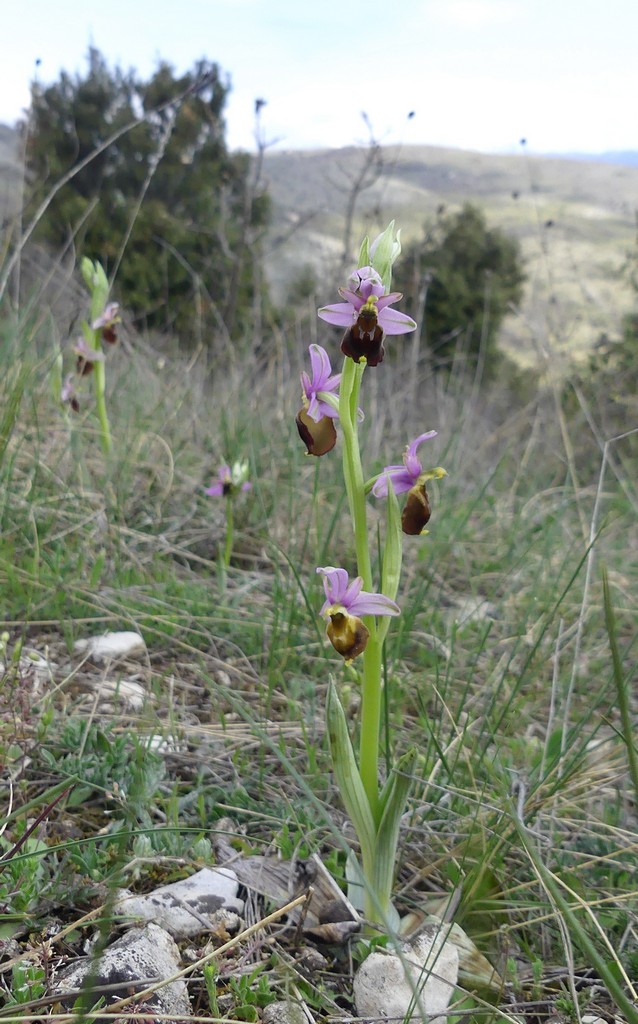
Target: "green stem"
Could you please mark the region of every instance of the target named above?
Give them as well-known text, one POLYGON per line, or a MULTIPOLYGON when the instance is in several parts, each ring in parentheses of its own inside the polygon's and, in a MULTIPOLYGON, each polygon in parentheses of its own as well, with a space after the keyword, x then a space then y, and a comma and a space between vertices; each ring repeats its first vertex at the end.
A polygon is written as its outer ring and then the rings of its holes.
MULTIPOLYGON (((363 655, 363 668, 359 757, 359 769, 362 781, 370 807, 375 825, 378 826, 379 804, 379 773, 378 769, 381 708, 382 645, 372 631, 363 655)), ((366 617, 366 624, 374 623, 374 619, 366 617)), ((378 894, 380 900, 383 894, 378 894)))
MULTIPOLYGON (((96 263, 94 272, 91 276, 91 293, 90 320, 82 326, 85 337, 91 347, 98 353, 102 353, 101 334, 101 329, 91 329, 90 325, 102 314, 108 300, 108 282, 101 267, 96 263)), ((96 409, 100 425, 101 443, 104 453, 108 455, 112 449, 112 439, 106 405, 106 373, 104 361, 95 361, 93 373, 96 409)))
MULTIPOLYGON (((353 523, 358 573, 363 579, 363 589, 372 591, 372 574, 367 529, 365 484, 360 455, 357 414, 362 376, 365 370, 365 363, 357 364, 347 356, 344 361, 340 391, 340 419, 344 440, 343 452, 344 474, 353 523)), ((376 621, 373 616, 365 616, 365 624, 371 633, 363 657, 363 678, 359 759, 359 770, 373 818, 377 822, 379 802, 378 774, 379 738, 381 706, 381 645, 377 639, 376 621)))
POLYGON ((105 391, 105 366, 103 362, 96 361, 94 365, 94 381, 96 409, 100 425, 102 450, 108 455, 112 449, 112 439, 106 406, 105 391))
POLYGON ((223 557, 223 563, 225 568, 229 568, 232 551, 233 541, 233 518, 232 497, 228 496, 226 499, 226 535, 224 552, 223 557))
POLYGON ((339 417, 342 428, 344 441, 343 450, 343 468, 353 525, 358 574, 363 578, 363 589, 372 590, 372 575, 367 532, 365 484, 360 455, 356 413, 361 380, 366 364, 355 364, 353 360, 345 357, 340 389, 339 417))

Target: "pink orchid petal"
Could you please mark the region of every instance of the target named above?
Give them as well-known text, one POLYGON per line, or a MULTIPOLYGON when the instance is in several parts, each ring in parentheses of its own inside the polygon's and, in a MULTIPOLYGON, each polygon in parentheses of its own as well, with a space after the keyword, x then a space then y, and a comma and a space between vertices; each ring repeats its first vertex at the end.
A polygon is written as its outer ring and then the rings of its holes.
POLYGON ((422 464, 416 453, 419 446, 425 441, 437 436, 437 431, 432 430, 419 435, 407 448, 404 457, 404 464, 409 474, 412 476, 415 483, 423 470, 422 464))
POLYGON ((379 313, 378 320, 379 324, 387 335, 398 335, 410 332, 416 329, 417 325, 416 322, 406 315, 396 310, 385 308, 379 313))
POLYGON ((363 585, 363 581, 362 577, 358 576, 350 583, 345 593, 343 600, 344 606, 349 609, 359 596, 362 590, 363 585))
POLYGON ((317 409, 318 417, 314 416, 310 411, 310 407, 305 411, 318 423, 321 418, 326 417, 333 419, 339 419, 339 414, 337 409, 336 409, 326 401, 322 400, 321 396, 325 392, 319 392, 316 397, 317 401, 317 409))
POLYGON ((326 604, 338 603, 342 603, 345 595, 348 583, 348 575, 345 569, 330 566, 325 567, 317 567, 316 572, 324 576, 324 589, 326 596, 326 604))
POLYGON ((362 591, 357 599, 349 606, 348 611, 353 615, 368 615, 395 616, 400 614, 400 609, 396 603, 384 595, 369 593, 362 591))
POLYGON ((318 310, 318 317, 328 323, 337 326, 350 327, 356 322, 357 316, 357 310, 349 303, 339 303, 324 307, 318 310))
POLYGON ((403 296, 403 294, 399 292, 394 292, 379 298, 376 304, 379 311, 380 311, 400 300, 403 296))
POLYGON ((412 442, 408 445, 407 450, 408 455, 413 456, 415 455, 418 448, 422 443, 437 436, 437 430, 430 430, 420 435, 412 442))
POLYGON ((312 381, 315 389, 319 390, 324 389, 324 382, 331 372, 331 367, 329 358, 327 352, 320 346, 316 344, 309 345, 310 360, 312 373, 312 381))
POLYGON ((375 497, 387 497, 388 489, 388 479, 391 481, 395 494, 403 493, 411 489, 415 482, 415 480, 403 464, 385 467, 383 474, 374 484, 372 490, 375 497))
POLYGON ((318 423, 321 418, 320 404, 315 394, 313 394, 309 401, 306 413, 314 422, 318 423))
POLYGON ((340 384, 341 380, 341 373, 328 377, 324 382, 322 386, 319 390, 323 391, 330 392, 336 391, 340 384))
POLYGON ((338 290, 341 297, 346 299, 351 306, 358 311, 364 303, 365 297, 359 293, 346 288, 340 287, 338 290))

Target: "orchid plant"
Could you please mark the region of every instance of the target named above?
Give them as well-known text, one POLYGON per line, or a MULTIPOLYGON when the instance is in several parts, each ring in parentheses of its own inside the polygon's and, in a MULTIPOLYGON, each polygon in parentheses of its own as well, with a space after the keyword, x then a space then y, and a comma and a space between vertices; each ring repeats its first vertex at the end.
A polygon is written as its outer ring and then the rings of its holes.
POLYGON ((391 900, 400 823, 406 805, 415 753, 409 750, 393 765, 388 765, 387 780, 380 786, 379 773, 383 646, 391 619, 401 613, 396 601, 400 579, 402 556, 402 534, 421 535, 431 515, 426 482, 446 475, 440 467, 424 470, 416 451, 437 433, 428 429, 408 445, 401 465, 389 465, 379 474, 366 481, 362 466, 358 429, 363 416, 358 405, 365 368, 378 366, 384 361, 384 337, 412 332, 417 325, 411 318, 394 308, 402 294, 391 291, 392 267, 401 250, 399 235, 394 236, 394 221, 372 244, 364 238, 357 267, 339 293, 344 301, 320 308, 317 315, 327 323, 345 328, 340 348, 345 358, 341 374, 333 374, 328 353, 318 345, 310 345, 311 374, 302 373, 302 405, 296 423, 309 455, 322 456, 335 448, 338 424, 343 437, 343 475, 353 529, 357 574, 351 581, 345 568, 330 566, 316 568, 323 581, 325 600, 321 609, 331 644, 348 665, 361 656, 361 710, 357 756, 335 684, 330 680, 326 709, 328 738, 335 776, 346 809, 355 828, 360 846, 360 861, 351 853, 349 866, 350 894, 369 922, 397 929, 399 922, 391 900), (385 542, 381 559, 379 591, 374 590, 370 539, 367 524, 367 496, 386 499, 385 542), (400 513, 398 495, 407 492, 406 504, 400 513), (353 895, 362 891, 362 900, 353 895))
POLYGON ((85 257, 81 263, 81 273, 90 294, 90 311, 88 320, 83 320, 81 325, 82 333, 71 347, 75 360, 75 372, 67 374, 62 382, 62 354, 60 353, 58 370, 59 378, 58 390, 60 401, 77 413, 81 409, 76 385, 79 379, 91 375, 94 387, 96 410, 100 426, 100 438, 103 451, 107 454, 112 450, 112 440, 106 404, 105 352, 101 344, 113 345, 117 340, 117 325, 121 322, 118 303, 109 302, 109 283, 104 270, 99 262, 94 262, 85 257))
POLYGON ((222 559, 222 566, 224 570, 229 567, 232 553, 233 541, 233 501, 236 495, 250 490, 253 486, 248 480, 249 467, 247 461, 235 461, 232 466, 225 464, 221 466, 216 477, 205 491, 208 496, 225 498, 226 507, 226 531, 225 544, 222 559))

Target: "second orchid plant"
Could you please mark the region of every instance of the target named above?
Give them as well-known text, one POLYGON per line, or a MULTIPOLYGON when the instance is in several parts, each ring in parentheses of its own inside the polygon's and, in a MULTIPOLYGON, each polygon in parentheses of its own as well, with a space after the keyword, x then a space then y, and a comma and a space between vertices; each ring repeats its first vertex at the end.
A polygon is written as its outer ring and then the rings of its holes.
POLYGON ((345 328, 341 345, 344 361, 341 374, 333 374, 329 354, 318 345, 310 345, 310 373, 301 373, 303 407, 297 415, 297 428, 309 455, 322 456, 335 448, 338 424, 343 437, 343 474, 353 528, 357 573, 352 581, 345 568, 330 566, 316 568, 322 578, 325 598, 321 613, 327 622, 327 635, 334 649, 348 663, 361 656, 361 710, 357 753, 335 685, 330 683, 327 701, 327 729, 335 777, 360 844, 360 861, 351 856, 350 874, 354 891, 364 891, 360 907, 369 923, 398 928, 398 918, 391 901, 400 823, 408 795, 416 752, 408 751, 393 765, 388 765, 387 780, 380 785, 379 758, 383 679, 383 646, 391 618, 401 613, 396 601, 402 564, 402 534, 420 535, 431 517, 426 481, 446 475, 440 467, 424 470, 417 452, 422 444, 437 433, 428 429, 408 445, 401 464, 387 466, 380 474, 366 481, 361 460, 358 428, 363 416, 358 403, 365 368, 378 366, 385 359, 384 336, 410 333, 418 325, 409 317, 392 307, 402 295, 391 291, 392 265, 402 249, 393 221, 374 243, 363 240, 357 268, 339 293, 344 301, 321 308, 317 315, 327 323, 345 328), (386 500, 386 526, 378 591, 374 586, 366 513, 369 494, 386 500), (398 495, 405 493, 407 498, 400 512, 398 495))

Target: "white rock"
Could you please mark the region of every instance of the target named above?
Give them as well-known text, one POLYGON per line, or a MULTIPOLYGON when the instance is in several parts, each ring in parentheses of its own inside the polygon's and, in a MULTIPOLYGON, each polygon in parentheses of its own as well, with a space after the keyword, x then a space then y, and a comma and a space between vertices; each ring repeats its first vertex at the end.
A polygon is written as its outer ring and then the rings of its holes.
POLYGON ((265 1007, 262 1012, 262 1020, 263 1024, 307 1024, 314 1019, 308 1015, 302 1004, 286 1001, 278 1001, 270 1004, 265 1007))
POLYGON ((237 896, 239 885, 237 877, 233 871, 225 868, 217 869, 204 868, 188 878, 161 887, 146 895, 136 895, 124 890, 120 892, 115 904, 115 913, 131 919, 152 921, 160 925, 175 938, 185 938, 224 927, 228 930, 236 930, 239 923, 238 915, 243 912, 244 904, 237 896))
POLYGON ((175 735, 170 733, 166 735, 158 734, 151 734, 142 738, 145 747, 150 750, 160 754, 166 754, 177 753, 185 749, 185 744, 175 735))
MULTIPOLYGON (((110 946, 98 958, 92 957, 81 958, 59 974, 52 987, 52 993, 61 997, 66 993, 82 988, 88 978, 92 987, 97 990, 102 986, 117 986, 116 990, 104 995, 106 1006, 120 999, 129 997, 134 990, 140 992, 149 987, 149 979, 169 979, 180 969, 179 950, 171 937, 161 928, 153 924, 148 924, 143 928, 133 928, 110 946)), ((192 1012, 185 983, 183 978, 160 987, 143 1001, 150 1010, 165 1015, 167 1024, 172 1020, 182 1020, 192 1012)), ((128 1005, 128 1012, 133 1011, 134 1003, 128 1005)), ((96 990, 95 1001, 100 997, 96 990)), ((76 997, 72 996, 71 1003, 75 1002, 76 997)))
POLYGON ((94 689, 101 698, 108 699, 111 704, 119 701, 133 710, 140 710, 143 706, 147 696, 145 688, 139 682, 132 680, 105 680, 98 680, 94 689))
POLYGON ((140 634, 132 631, 124 631, 120 632, 107 632, 102 635, 78 640, 74 643, 74 650, 80 653, 84 653, 97 660, 105 661, 133 657, 139 657, 146 653, 146 645, 140 634))
POLYGON ((402 1021, 422 1021, 431 1024, 445 1024, 445 1014, 458 979, 458 951, 438 929, 426 929, 414 942, 401 946, 401 957, 396 953, 372 952, 357 971, 354 981, 354 993, 357 1015, 362 1017, 397 1018, 402 1021))

